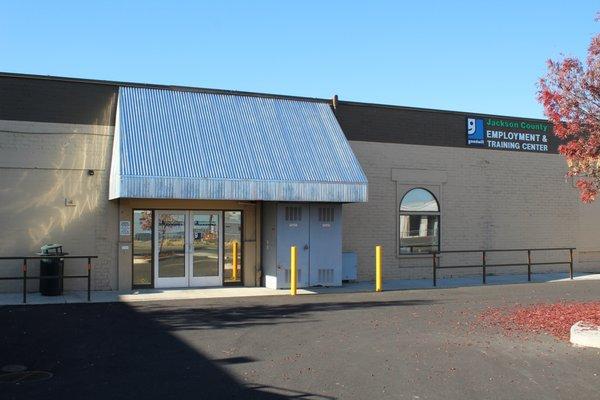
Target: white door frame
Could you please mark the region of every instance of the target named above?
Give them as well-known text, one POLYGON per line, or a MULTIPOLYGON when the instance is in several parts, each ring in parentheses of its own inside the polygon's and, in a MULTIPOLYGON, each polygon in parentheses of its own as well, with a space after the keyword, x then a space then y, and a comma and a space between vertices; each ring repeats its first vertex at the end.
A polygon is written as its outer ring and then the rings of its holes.
POLYGON ((188 250, 188 264, 189 286, 194 287, 219 286, 223 286, 223 211, 217 211, 193 210, 189 212, 187 238, 189 243, 188 250), (218 236, 217 240, 218 252, 218 276, 193 277, 193 270, 194 245, 193 230, 193 216, 198 214, 205 215, 215 214, 218 218, 218 224, 217 228, 218 236))
POLYGON ((154 288, 172 288, 218 286, 223 286, 223 211, 209 210, 155 210, 154 237, 154 288), (158 277, 159 269, 158 221, 161 214, 183 214, 185 219, 184 228, 184 266, 185 276, 181 277, 158 277), (216 214, 218 217, 218 276, 198 277, 193 277, 193 257, 194 253, 193 242, 193 214, 216 214))
POLYGON ((188 244, 189 242, 187 237, 188 235, 189 213, 185 210, 155 210, 154 237, 154 288, 177 287, 187 287, 189 280, 189 263, 188 244), (185 223, 184 224, 184 271, 185 275, 182 277, 159 277, 159 234, 158 232, 159 226, 158 222, 161 214, 183 214, 185 223))

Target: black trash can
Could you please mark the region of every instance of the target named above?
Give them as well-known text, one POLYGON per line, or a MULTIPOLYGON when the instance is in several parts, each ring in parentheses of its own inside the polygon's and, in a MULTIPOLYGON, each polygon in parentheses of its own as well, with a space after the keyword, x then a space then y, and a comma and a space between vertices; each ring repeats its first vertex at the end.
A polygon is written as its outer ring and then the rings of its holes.
MULTIPOLYGON (((63 291, 64 259, 59 257, 53 257, 40 259, 40 277, 39 290, 42 295, 51 296, 61 295, 63 291)), ((62 250, 62 245, 56 244, 43 245, 39 254, 40 255, 49 255, 56 256, 67 255, 62 250)))

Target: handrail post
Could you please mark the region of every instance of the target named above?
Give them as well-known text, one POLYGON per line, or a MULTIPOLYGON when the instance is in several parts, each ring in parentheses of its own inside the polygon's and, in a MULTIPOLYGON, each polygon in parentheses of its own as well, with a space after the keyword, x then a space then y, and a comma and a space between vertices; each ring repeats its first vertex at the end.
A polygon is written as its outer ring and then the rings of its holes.
POLYGON ((486 250, 482 251, 482 272, 483 284, 486 284, 486 250))
POLYGON ((531 279, 531 249, 528 249, 527 252, 528 259, 527 270, 528 280, 530 283, 531 279))
POLYGON ((573 277, 573 248, 571 248, 569 249, 570 257, 569 266, 570 278, 572 281, 573 277))
POLYGON ((90 302, 91 300, 91 293, 90 295, 91 289, 91 258, 88 257, 87 270, 87 301, 90 302))
POLYGON ((437 265, 436 254, 435 249, 432 253, 432 257, 433 275, 433 286, 436 287, 437 285, 437 265))
POLYGON ((23 274, 23 301, 24 305, 26 303, 27 289, 27 260, 25 257, 23 260, 22 272, 23 274))

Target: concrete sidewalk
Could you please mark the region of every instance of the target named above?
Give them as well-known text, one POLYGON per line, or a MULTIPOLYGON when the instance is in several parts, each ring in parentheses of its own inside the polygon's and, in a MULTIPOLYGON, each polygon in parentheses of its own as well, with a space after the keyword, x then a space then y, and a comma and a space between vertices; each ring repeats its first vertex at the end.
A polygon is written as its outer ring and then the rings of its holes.
MULTIPOLYGON (((383 287, 384 291, 406 290, 417 289, 452 288, 476 286, 484 286, 482 280, 482 276, 470 276, 468 277, 444 278, 438 278, 436 287, 433 286, 432 279, 389 280, 383 282, 383 287)), ((546 273, 542 274, 532 274, 532 282, 527 282, 527 275, 487 275, 486 279, 487 281, 486 285, 501 285, 533 283, 556 282, 570 281, 568 273, 546 273)), ((306 290, 312 293, 339 293, 366 292, 374 290, 374 282, 357 282, 355 283, 347 283, 340 287, 323 288, 317 287, 306 290)), ((600 274, 584 273, 575 273, 573 281, 586 280, 600 280, 600 274)))
MULTIPOLYGON (((263 287, 212 287, 210 288, 150 289, 123 291, 94 291, 91 295, 91 302, 95 303, 112 302, 127 302, 150 301, 205 299, 270 296, 280 296, 289 295, 289 290, 276 290, 263 287)), ((33 305, 40 304, 87 303, 87 291, 71 291, 59 296, 43 296, 39 293, 27 293, 27 304, 33 305)), ((314 294, 359 293, 374 291, 374 282, 364 282, 346 283, 340 287, 314 287, 298 290, 298 294, 303 295, 314 294)), ((424 289, 433 289, 432 279, 415 279, 411 280, 386 280, 383 285, 384 291, 390 291, 424 289)), ((480 276, 457 278, 444 278, 438 279, 437 288, 451 288, 475 286, 483 286, 480 276)), ((527 283, 527 275, 504 275, 494 276, 487 276, 487 285, 502 285, 527 283)), ((569 281, 568 274, 562 273, 553 273, 549 274, 532 274, 532 283, 569 281)), ((22 304, 22 293, 6 293, 0 295, 0 305, 17 305, 22 304)), ((588 274, 581 273, 575 274, 574 281, 589 280, 600 280, 600 274, 588 274)))

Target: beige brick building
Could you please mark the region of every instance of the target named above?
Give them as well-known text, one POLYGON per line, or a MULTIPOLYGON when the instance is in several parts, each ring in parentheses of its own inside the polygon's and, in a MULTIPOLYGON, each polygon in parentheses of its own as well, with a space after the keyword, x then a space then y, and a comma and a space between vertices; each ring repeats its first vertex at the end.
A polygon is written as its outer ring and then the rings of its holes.
MULTIPOLYGON (((571 181, 565 179, 565 162, 558 154, 526 154, 515 152, 428 146, 351 141, 352 148, 363 166, 369 182, 370 197, 367 203, 349 204, 344 206, 344 250, 357 251, 359 266, 359 279, 373 279, 373 249, 376 244, 384 245, 385 278, 431 278, 431 257, 423 256, 424 260, 406 259, 398 251, 398 218, 400 201, 407 191, 416 187, 424 188, 434 193, 440 204, 441 247, 445 250, 576 247, 577 271, 597 271, 600 240, 595 232, 599 227, 600 208, 599 204, 581 204, 571 181), (423 268, 411 268, 421 264, 423 268)), ((455 264, 462 262, 478 265, 480 256, 442 254, 442 263, 455 264)), ((526 262, 526 253, 490 255, 489 263, 526 262)), ((559 251, 536 254, 537 261, 568 259, 568 252, 559 251)), ((526 273, 523 267, 490 270, 493 273, 526 273)), ((565 266, 537 267, 537 271, 565 271, 565 266)), ((444 273, 456 275, 476 272, 472 270, 453 270, 444 273)))
MULTIPOLYGON (((329 222, 321 219, 325 205, 342 204, 341 248, 331 250, 357 253, 359 280, 373 280, 374 245, 384 246, 384 278, 431 278, 431 252, 440 250, 575 247, 575 271, 598 271, 600 259, 600 204, 582 205, 572 182, 565 178, 565 162, 556 152, 558 143, 548 131, 546 151, 499 150, 467 144, 468 120, 526 121, 543 125, 545 121, 334 101, 194 89, 4 74, 0 76, 0 214, 4 234, 0 238, 0 256, 32 256, 44 243, 61 243, 70 254, 99 256, 92 269, 92 286, 98 290, 127 290, 133 287, 182 286, 177 270, 186 275, 184 286, 210 286, 224 284, 263 285, 270 272, 280 280, 281 251, 270 261, 276 245, 266 240, 268 203, 282 205, 282 210, 311 203, 305 215, 319 209, 319 226, 329 229, 329 222), (305 137, 305 142, 288 142, 286 146, 308 146, 303 150, 329 146, 319 139, 332 134, 332 169, 354 169, 351 158, 355 156, 368 182, 368 201, 359 196, 363 187, 339 172, 329 174, 331 183, 316 182, 310 187, 288 185, 276 193, 274 179, 248 188, 219 185, 218 190, 238 193, 230 198, 213 196, 196 180, 190 196, 174 183, 167 194, 163 181, 147 181, 128 194, 126 177, 115 180, 115 150, 125 147, 127 121, 117 110, 122 110, 124 86, 168 92, 221 96, 251 109, 245 101, 279 101, 287 107, 305 107, 297 111, 286 109, 288 120, 303 124, 298 118, 307 118, 316 134, 312 140, 288 127, 281 132, 305 137), (406 222, 401 222, 403 198, 413 189, 424 189, 436 200, 437 210, 404 212, 406 222), (340 127, 347 140, 349 153, 336 153, 343 144, 334 136, 340 127), (161 224, 182 217, 180 251, 166 248, 178 246, 177 223, 161 224), (335 118, 335 126, 320 107, 325 104, 335 118), (142 227, 147 216, 151 216, 150 227, 142 227), (173 272, 161 276, 160 268, 173 272), (111 193, 120 190, 120 195, 112 199, 111 193), (315 115, 306 113, 315 106, 315 115)), ((270 167, 254 168, 245 158, 243 151, 262 151, 240 133, 236 135, 245 141, 235 163, 260 175, 270 167)), ((441 265, 478 263, 477 255, 440 254, 441 265)), ((522 262, 527 253, 490 255, 490 263, 522 262)), ((19 275, 22 261, 2 261, 0 276, 19 275)), ((534 255, 538 261, 566 258, 566 252, 546 252, 534 255)), ((1 281, 0 291, 20 291, 19 281, 1 281)), ((65 273, 81 272, 83 263, 66 260, 65 273)), ((522 266, 487 271, 491 273, 525 273, 522 266)), ((479 274, 478 270, 457 269, 445 271, 445 275, 479 274)), ((66 281, 65 289, 83 289, 84 281, 66 281)), ((564 266, 535 267, 537 271, 567 271, 564 266)), ((319 262, 307 256, 304 271, 309 271, 319 262)), ((238 122, 213 129, 240 130, 238 122)), ((37 275, 37 263, 32 261, 29 274, 37 275)), ((193 154, 192 162, 201 164, 203 158, 193 154)), ((119 153, 120 163, 134 162, 119 153)), ((138 166, 152 163, 153 158, 145 158, 138 166)), ((193 147, 181 148, 181 158, 193 147)), ((152 143, 139 143, 140 152, 152 143)), ((501 143, 528 143, 507 139, 501 143)), ((258 126, 254 115, 247 120, 258 126)), ((38 290, 35 280, 28 289, 38 290)), ((311 279, 309 284, 327 284, 311 279)), ((170 140, 166 130, 162 138, 170 140)))

